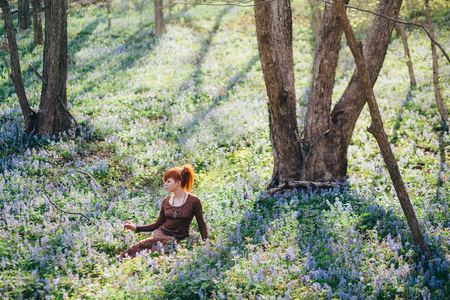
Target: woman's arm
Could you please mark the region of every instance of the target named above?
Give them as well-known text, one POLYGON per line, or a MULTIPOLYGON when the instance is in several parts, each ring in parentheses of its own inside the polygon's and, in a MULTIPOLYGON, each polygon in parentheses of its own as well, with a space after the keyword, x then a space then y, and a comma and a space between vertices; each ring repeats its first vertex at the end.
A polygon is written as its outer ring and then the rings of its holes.
POLYGON ((157 221, 151 224, 147 225, 137 226, 136 231, 137 232, 144 232, 153 231, 155 230, 165 223, 166 219, 165 214, 165 208, 164 210, 165 205, 164 204, 167 198, 165 198, 162 203, 161 206, 160 212, 157 221))
POLYGON ((204 220, 203 214, 203 210, 202 205, 200 200, 198 200, 194 208, 194 213, 202 239, 204 240, 208 239, 208 233, 206 224, 204 220))

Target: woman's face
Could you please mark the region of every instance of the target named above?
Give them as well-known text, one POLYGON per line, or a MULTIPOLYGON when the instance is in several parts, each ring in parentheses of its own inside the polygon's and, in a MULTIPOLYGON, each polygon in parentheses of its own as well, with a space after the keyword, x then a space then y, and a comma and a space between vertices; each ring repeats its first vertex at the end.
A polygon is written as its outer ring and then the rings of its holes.
POLYGON ((181 182, 180 181, 176 181, 172 178, 168 178, 165 182, 165 187, 168 193, 173 192, 179 188, 181 184, 181 182))

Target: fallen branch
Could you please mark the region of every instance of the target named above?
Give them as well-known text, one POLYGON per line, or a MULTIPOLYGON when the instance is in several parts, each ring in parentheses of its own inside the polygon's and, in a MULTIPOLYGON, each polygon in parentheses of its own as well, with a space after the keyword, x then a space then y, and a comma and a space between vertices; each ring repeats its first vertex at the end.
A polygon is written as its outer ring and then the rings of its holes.
POLYGON ((100 197, 105 203, 108 208, 109 206, 109 202, 106 200, 101 191, 98 190, 102 188, 101 187, 100 185, 92 175, 88 172, 82 170, 76 169, 77 172, 84 174, 88 176, 94 181, 97 188, 97 189, 89 183, 89 184, 94 191, 97 192, 97 193, 100 197))
MULTIPOLYGON (((349 5, 345 5, 345 8, 346 7, 357 10, 362 12, 366 12, 395 22, 407 25, 410 25, 420 27, 425 31, 429 38, 435 45, 439 47, 442 52, 449 62, 450 62, 450 58, 444 49, 432 36, 428 30, 425 26, 419 23, 413 22, 404 21, 390 17, 381 14, 368 10, 349 5)), ((330 4, 334 5, 335 3, 331 1, 325 0, 319 0, 319 1, 330 4)))
POLYGON ((303 181, 294 181, 292 182, 288 182, 284 184, 274 188, 267 190, 267 195, 266 197, 270 196, 277 192, 287 189, 292 189, 300 187, 307 187, 324 188, 328 188, 336 186, 336 182, 323 182, 303 181))
POLYGON ((79 215, 87 219, 87 220, 92 221, 91 219, 82 213, 74 212, 69 212, 62 209, 57 206, 43 190, 37 190, 40 191, 45 195, 48 200, 57 210, 62 212, 66 214, 73 215, 79 215))

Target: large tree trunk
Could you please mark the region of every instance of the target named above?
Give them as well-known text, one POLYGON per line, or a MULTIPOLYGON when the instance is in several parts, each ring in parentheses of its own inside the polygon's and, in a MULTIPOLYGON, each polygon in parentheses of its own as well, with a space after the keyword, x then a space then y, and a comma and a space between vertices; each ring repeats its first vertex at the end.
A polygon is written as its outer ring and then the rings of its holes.
POLYGON ((29 0, 18 0, 18 27, 24 30, 27 29, 31 26, 31 19, 29 5, 29 0))
POLYGON ((395 23, 395 28, 397 32, 401 37, 404 49, 405 55, 407 59, 407 63, 409 75, 410 77, 411 87, 413 87, 417 85, 416 80, 412 63, 410 55, 409 45, 408 44, 406 32, 405 32, 403 24, 399 23, 395 23))
POLYGON ((71 119, 69 111, 67 109, 67 94, 66 90, 67 72, 67 9, 65 0, 45 0, 45 36, 43 66, 43 81, 41 99, 38 115, 37 130, 37 134, 48 134, 55 135, 69 129, 71 124, 71 119))
POLYGON ((5 23, 5 28, 7 35, 9 47, 11 63, 11 72, 10 77, 12 81, 17 95, 24 119, 26 131, 29 133, 33 131, 34 125, 35 127, 36 114, 31 108, 28 102, 22 79, 18 48, 16 41, 15 34, 11 12, 9 8, 8 0, 0 0, 0 6, 1 6, 5 23))
POLYGON ((344 8, 344 0, 336 0, 336 5, 335 9, 337 14, 337 18, 342 26, 348 43, 353 55, 360 75, 359 80, 364 92, 363 95, 367 102, 372 120, 368 130, 376 139, 394 185, 397 195, 411 231, 413 239, 416 245, 420 246, 422 250, 430 256, 431 254, 423 235, 417 218, 407 192, 396 161, 387 138, 372 86, 372 84, 363 54, 362 47, 358 45, 344 8))
POLYGON ((155 0, 155 35, 158 36, 159 36, 165 33, 165 26, 163 9, 163 5, 162 0, 155 0))
POLYGON ((41 0, 31 0, 32 4, 33 19, 34 37, 34 43, 37 44, 42 44, 43 42, 43 35, 41 17, 41 0))
POLYGON ((296 117, 296 106, 293 63, 292 36, 292 22, 290 0, 276 0, 268 2, 264 0, 254 0, 256 29, 260 59, 268 96, 268 101, 270 136, 274 155, 274 167, 272 181, 272 185, 276 185, 280 182, 282 183, 299 179, 301 167, 298 127, 296 117))
MULTIPOLYGON (((309 100, 305 130, 305 142, 314 146, 306 162, 306 173, 305 180, 321 182, 332 180, 341 180, 346 176, 347 168, 347 151, 356 122, 365 104, 364 92, 359 82, 359 74, 356 69, 345 91, 330 115, 331 95, 334 79, 334 70, 339 49, 337 45, 330 45, 343 32, 339 25, 329 28, 334 20, 328 15, 333 13, 327 10, 324 17, 320 41, 316 48, 316 54, 321 56, 315 59, 313 82, 309 100), (333 77, 326 73, 333 72, 333 77)), ((372 87, 375 83, 384 61, 392 31, 395 23, 377 16, 374 20, 365 48, 364 53, 372 87)), ((402 0, 381 0, 379 6, 378 13, 392 17, 397 17, 402 0)))
POLYGON ((342 180, 347 168, 347 162, 341 154, 346 153, 345 149, 341 149, 344 145, 339 141, 343 139, 341 129, 332 122, 330 114, 332 101, 332 95, 335 78, 335 73, 339 55, 342 30, 337 20, 335 11, 332 5, 327 5, 325 9, 323 24, 316 47, 311 90, 308 101, 305 128, 305 137, 303 143, 306 154, 302 172, 302 180, 321 181, 332 181, 336 179, 342 180))

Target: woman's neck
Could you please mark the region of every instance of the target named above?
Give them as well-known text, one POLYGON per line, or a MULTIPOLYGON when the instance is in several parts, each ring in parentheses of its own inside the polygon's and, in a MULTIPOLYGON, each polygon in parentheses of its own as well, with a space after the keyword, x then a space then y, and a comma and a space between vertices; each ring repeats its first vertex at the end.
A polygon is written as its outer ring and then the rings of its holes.
POLYGON ((184 198, 187 192, 185 192, 181 187, 179 188, 174 191, 174 197, 178 199, 180 199, 184 198))

